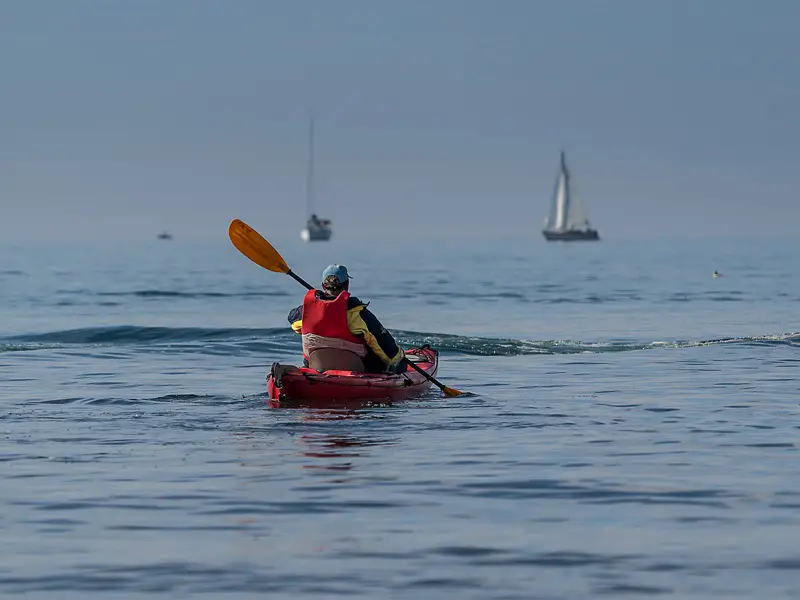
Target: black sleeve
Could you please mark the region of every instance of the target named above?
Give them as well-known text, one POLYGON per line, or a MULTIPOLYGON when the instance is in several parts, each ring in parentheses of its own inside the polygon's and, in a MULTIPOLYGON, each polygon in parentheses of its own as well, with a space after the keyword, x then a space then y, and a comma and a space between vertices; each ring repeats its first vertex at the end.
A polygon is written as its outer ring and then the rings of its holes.
POLYGON ((370 332, 375 338, 380 347, 389 358, 395 357, 400 350, 393 337, 383 326, 374 314, 366 308, 361 311, 360 315, 370 332))
POLYGON ((290 324, 292 324, 302 319, 302 305, 291 310, 288 315, 288 320, 290 324))

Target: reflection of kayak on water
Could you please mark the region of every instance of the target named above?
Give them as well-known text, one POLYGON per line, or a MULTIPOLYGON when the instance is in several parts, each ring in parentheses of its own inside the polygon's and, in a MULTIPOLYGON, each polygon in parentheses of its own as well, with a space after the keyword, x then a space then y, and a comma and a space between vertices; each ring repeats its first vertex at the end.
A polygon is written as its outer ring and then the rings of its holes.
MULTIPOLYGON (((428 389, 431 383, 425 376, 410 368, 405 373, 382 373, 378 374, 335 370, 320 372, 310 368, 274 363, 267 378, 267 386, 271 405, 294 401, 317 401, 321 402, 359 400, 403 399, 420 394, 428 389)), ((435 376, 438 368, 438 352, 427 345, 420 348, 410 348, 405 351, 406 357, 430 376, 435 376)))

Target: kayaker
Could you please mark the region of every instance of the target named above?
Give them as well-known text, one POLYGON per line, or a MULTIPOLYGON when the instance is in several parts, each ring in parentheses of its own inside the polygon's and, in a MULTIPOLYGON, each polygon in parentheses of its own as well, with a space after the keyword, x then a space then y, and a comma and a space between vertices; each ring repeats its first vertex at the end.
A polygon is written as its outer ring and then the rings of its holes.
POLYGON ((350 276, 345 266, 334 264, 325 268, 322 274, 321 290, 309 290, 306 294, 302 305, 290 311, 288 318, 293 330, 302 335, 304 364, 320 371, 340 369, 373 373, 392 372, 405 372, 404 351, 398 346, 393 337, 359 299, 349 293, 350 276))

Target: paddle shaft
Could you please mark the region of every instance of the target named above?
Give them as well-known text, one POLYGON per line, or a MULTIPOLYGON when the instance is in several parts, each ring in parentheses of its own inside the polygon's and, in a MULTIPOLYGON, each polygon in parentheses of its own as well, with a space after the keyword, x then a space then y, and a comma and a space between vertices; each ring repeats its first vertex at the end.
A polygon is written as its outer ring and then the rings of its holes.
POLYGON ((303 279, 297 275, 290 269, 286 274, 288 275, 294 279, 309 290, 315 289, 303 279))
POLYGON ((445 392, 450 389, 445 386, 435 378, 411 361, 405 357, 403 359, 406 363, 408 365, 421 374, 438 387, 445 392))

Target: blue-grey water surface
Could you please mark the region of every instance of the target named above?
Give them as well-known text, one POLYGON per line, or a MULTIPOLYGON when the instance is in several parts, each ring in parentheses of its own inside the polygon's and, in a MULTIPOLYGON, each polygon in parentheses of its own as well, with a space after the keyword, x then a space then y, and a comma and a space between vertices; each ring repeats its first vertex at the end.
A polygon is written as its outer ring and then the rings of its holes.
POLYGON ((286 313, 301 301, 303 290, 290 278, 258 268, 232 248, 223 223, 217 242, 157 241, 114 245, 4 246, 0 259, 0 596, 34 598, 127 598, 178 597, 251 598, 595 598, 599 597, 800 598, 800 388, 797 375, 800 364, 800 264, 797 241, 762 240, 603 241, 597 244, 547 244, 541 240, 428 240, 363 247, 350 240, 308 245, 289 237, 276 244, 293 269, 313 283, 328 262, 345 262, 354 278, 351 286, 404 345, 430 343, 442 351, 439 378, 475 395, 445 399, 435 388, 418 400, 352 409, 268 408, 264 376, 271 362, 298 362, 300 339, 287 328, 286 313))

